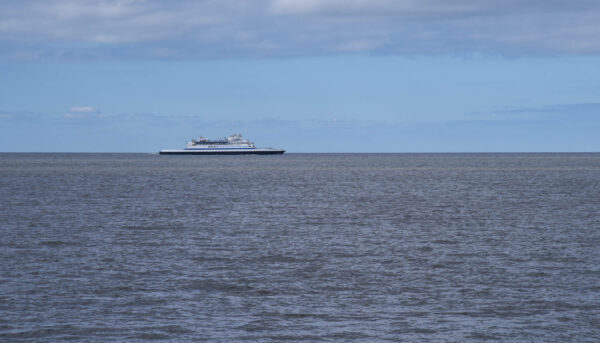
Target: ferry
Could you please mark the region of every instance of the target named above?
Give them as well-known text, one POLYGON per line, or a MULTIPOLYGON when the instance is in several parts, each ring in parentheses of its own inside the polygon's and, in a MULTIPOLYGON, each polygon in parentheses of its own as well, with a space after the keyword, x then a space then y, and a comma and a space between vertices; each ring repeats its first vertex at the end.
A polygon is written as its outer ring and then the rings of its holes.
POLYGON ((193 139, 188 143, 184 149, 172 150, 160 150, 158 154, 165 155, 231 155, 254 154, 283 154, 286 150, 273 148, 257 148, 253 142, 243 138, 241 134, 233 134, 226 138, 214 139, 213 140, 201 137, 197 140, 193 139))

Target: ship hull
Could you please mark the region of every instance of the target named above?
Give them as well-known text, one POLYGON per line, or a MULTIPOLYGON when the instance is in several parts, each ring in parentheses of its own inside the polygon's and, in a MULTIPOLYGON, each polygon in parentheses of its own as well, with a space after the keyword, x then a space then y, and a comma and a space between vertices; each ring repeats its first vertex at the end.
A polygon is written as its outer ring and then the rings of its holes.
POLYGON ((251 149, 247 150, 161 150, 158 154, 165 155, 268 155, 283 154, 286 150, 272 149, 251 149))

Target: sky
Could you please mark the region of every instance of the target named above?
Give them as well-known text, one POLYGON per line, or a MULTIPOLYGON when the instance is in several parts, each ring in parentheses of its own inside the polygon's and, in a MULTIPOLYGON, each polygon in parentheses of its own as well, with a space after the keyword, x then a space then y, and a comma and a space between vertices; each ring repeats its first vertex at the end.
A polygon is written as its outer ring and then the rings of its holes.
POLYGON ((281 147, 290 152, 459 152, 600 151, 600 1, 515 0, 259 0, 255 1, 59 0, 0 0, 0 152, 155 152, 164 148, 182 148, 191 137, 221 137, 238 131, 260 146, 281 147))

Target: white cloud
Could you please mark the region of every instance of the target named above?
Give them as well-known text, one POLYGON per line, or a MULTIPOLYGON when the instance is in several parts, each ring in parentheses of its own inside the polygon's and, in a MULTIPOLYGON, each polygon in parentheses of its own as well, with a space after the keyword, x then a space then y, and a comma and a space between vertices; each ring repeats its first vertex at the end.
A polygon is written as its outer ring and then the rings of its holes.
POLYGON ((578 54, 600 54, 600 2, 588 0, 503 0, 341 0, 259 0, 250 2, 239 0, 174 1, 144 0, 22 0, 0 4, 0 59, 33 59, 174 58, 196 58, 292 56, 352 52, 371 52, 391 54, 462 53, 537 54, 573 53, 578 54))
POLYGON ((66 118, 83 118, 84 116, 83 114, 73 113, 68 113, 63 116, 66 118))
POLYGON ((385 16, 392 15, 400 15, 418 17, 425 17, 442 14, 447 16, 453 13, 460 13, 465 14, 479 10, 481 7, 481 2, 467 1, 454 1, 450 4, 448 1, 428 0, 323 0, 273 0, 270 7, 271 12, 279 14, 305 14, 309 13, 313 14, 336 15, 381 15, 385 16))
POLYGON ((87 117, 98 114, 99 112, 98 110, 92 107, 88 106, 73 106, 75 107, 71 107, 68 113, 63 116, 66 118, 82 118, 87 117))
POLYGON ((70 108, 70 112, 75 113, 94 113, 98 111, 94 108, 89 106, 76 106, 70 108))

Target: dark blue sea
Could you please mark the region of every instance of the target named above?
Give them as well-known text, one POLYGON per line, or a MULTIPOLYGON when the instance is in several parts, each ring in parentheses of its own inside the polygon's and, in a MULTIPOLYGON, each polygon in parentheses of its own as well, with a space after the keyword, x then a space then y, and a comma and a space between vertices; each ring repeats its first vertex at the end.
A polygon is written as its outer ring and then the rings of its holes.
POLYGON ((278 156, 162 156, 150 154, 0 154, 0 342, 208 341, 213 342, 467 342, 492 341, 517 342, 600 342, 600 154, 286 154, 278 156))

